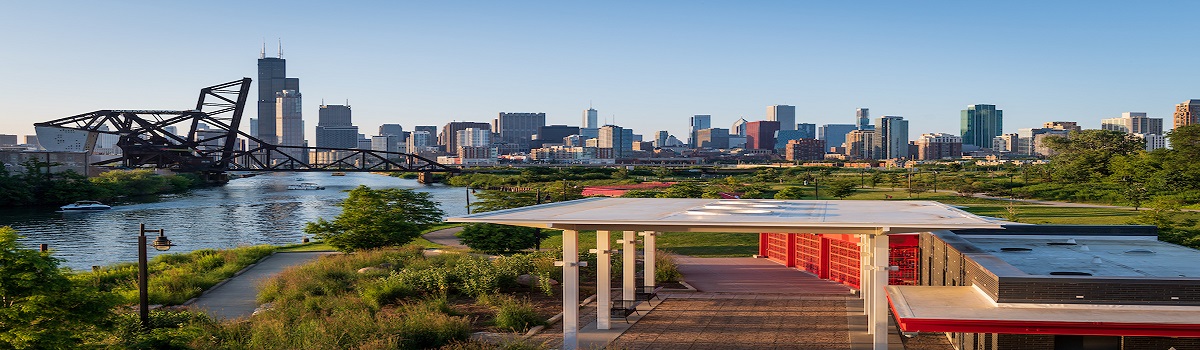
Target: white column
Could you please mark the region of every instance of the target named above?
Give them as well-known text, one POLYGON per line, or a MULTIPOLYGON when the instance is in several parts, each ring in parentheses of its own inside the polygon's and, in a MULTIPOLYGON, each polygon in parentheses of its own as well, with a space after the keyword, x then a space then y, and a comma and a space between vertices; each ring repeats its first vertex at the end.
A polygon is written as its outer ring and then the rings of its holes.
POLYGON ((642 233, 644 237, 643 249, 644 251, 644 286, 654 286, 656 283, 655 268, 656 249, 655 244, 655 240, 657 233, 652 231, 647 231, 642 233))
POLYGON ((563 341, 562 350, 574 350, 578 348, 579 280, 579 265, 578 232, 573 230, 564 230, 562 234, 563 240, 563 282, 563 300, 564 316, 562 320, 563 324, 563 341))
POLYGON ((610 329, 611 316, 609 310, 611 310, 611 264, 610 231, 596 231, 596 251, 598 264, 597 268, 597 328, 603 330, 610 329))
MULTIPOLYGON (((859 244, 860 252, 860 271, 859 286, 860 296, 863 301, 863 314, 867 316, 869 324, 871 319, 871 298, 870 277, 872 261, 871 258, 872 254, 870 235, 858 235, 860 240, 859 244)), ((873 331, 868 327, 868 335, 873 331)))
POLYGON ((622 242, 622 255, 623 259, 622 266, 623 269, 622 274, 623 278, 622 291, 622 300, 635 300, 636 276, 636 240, 634 231, 624 231, 622 242))
POLYGON ((888 350, 888 306, 886 296, 886 289, 890 269, 889 252, 889 238, 885 231, 872 236, 873 256, 873 270, 871 275, 872 297, 872 311, 873 316, 872 323, 868 325, 872 330, 873 341, 875 350, 888 350))

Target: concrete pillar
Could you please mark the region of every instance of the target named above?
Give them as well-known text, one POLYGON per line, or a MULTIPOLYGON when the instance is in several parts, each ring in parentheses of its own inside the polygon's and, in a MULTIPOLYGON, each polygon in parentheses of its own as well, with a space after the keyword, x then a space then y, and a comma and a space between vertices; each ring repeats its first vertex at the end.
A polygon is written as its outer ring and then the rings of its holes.
POLYGON ((658 232, 649 231, 641 233, 644 237, 643 249, 644 251, 644 286, 656 286, 656 269, 655 262, 656 254, 655 239, 658 232))
POLYGON ((622 273, 623 278, 622 291, 622 300, 635 300, 636 276, 636 246, 635 231, 624 231, 622 241, 622 256, 623 260, 622 265, 623 270, 622 273))
POLYGON ((596 296, 597 304, 597 328, 603 330, 610 329, 611 316, 609 312, 611 308, 611 264, 610 231, 597 231, 596 234, 597 274, 597 292, 596 296))
POLYGON ((564 230, 562 234, 563 240, 563 278, 562 282, 563 288, 563 300, 564 316, 562 320, 563 324, 563 341, 562 350, 573 350, 578 348, 579 282, 579 265, 578 232, 573 230, 564 230))
POLYGON ((873 260, 873 270, 871 275, 872 301, 872 310, 873 320, 869 326, 872 330, 873 341, 875 350, 888 350, 888 305, 886 297, 886 287, 888 283, 889 267, 889 238, 885 232, 872 236, 873 260))
MULTIPOLYGON (((868 317, 868 323, 871 319, 871 308, 870 303, 872 299, 870 297, 872 289, 870 287, 871 256, 870 239, 869 235, 858 235, 859 240, 860 258, 860 268, 859 285, 860 297, 862 298, 864 305, 863 313, 868 317)), ((869 327, 868 334, 872 331, 869 327)))

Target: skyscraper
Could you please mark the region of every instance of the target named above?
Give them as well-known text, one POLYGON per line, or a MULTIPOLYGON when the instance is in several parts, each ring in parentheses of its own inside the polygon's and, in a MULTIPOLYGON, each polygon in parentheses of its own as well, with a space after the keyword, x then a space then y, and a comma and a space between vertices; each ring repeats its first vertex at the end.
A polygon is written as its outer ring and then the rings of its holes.
MULTIPOLYGON (((302 118, 301 99, 301 94, 295 90, 285 90, 277 93, 276 102, 276 119, 275 123, 276 127, 275 132, 278 138, 277 145, 290 146, 305 146, 304 133, 304 123, 302 118)), ((303 161, 307 162, 307 152, 297 149, 284 149, 283 152, 303 161)))
POLYGON ((966 109, 961 111, 961 135, 964 148, 968 146, 973 146, 977 148, 991 148, 993 138, 1002 134, 1003 124, 1002 110, 996 109, 996 105, 980 104, 970 105, 966 109))
POLYGON ((267 143, 279 143, 277 120, 277 94, 287 90, 299 92, 299 82, 297 78, 286 78, 286 60, 282 58, 282 51, 281 46, 278 57, 265 57, 265 44, 258 60, 258 116, 257 137, 267 143))
MULTIPOLYGON (((414 131, 424 131, 429 133, 428 138, 429 145, 439 145, 438 135, 438 131, 436 126, 414 126, 414 131)), ((411 137, 411 133, 409 136, 411 137)))
MULTIPOLYGON (((464 129, 471 128, 490 130, 491 126, 490 124, 481 122, 459 122, 455 121, 446 124, 442 129, 436 141, 443 147, 443 151, 450 153, 456 153, 459 146, 457 142, 457 132, 464 129)), ((422 126, 418 126, 416 130, 422 130, 422 126)))
POLYGON ((613 125, 606 125, 599 128, 599 134, 597 140, 597 147, 612 149, 613 158, 620 158, 627 157, 631 150, 633 140, 627 139, 631 132, 626 132, 627 130, 621 127, 613 125))
POLYGON ((546 125, 546 113, 514 113, 500 112, 493 124, 493 132, 499 135, 499 141, 517 145, 525 151, 528 151, 532 136, 536 134, 539 128, 546 125))
POLYGON ((582 128, 595 129, 599 127, 598 122, 598 111, 594 109, 589 107, 586 111, 585 109, 582 122, 582 128))
POLYGON ((1196 124, 1200 124, 1200 100, 1196 99, 1192 99, 1176 105, 1176 110, 1173 117, 1174 124, 1174 128, 1196 124))
POLYGON ((818 139, 825 140, 827 146, 834 147, 841 147, 846 140, 846 134, 858 128, 855 124, 826 124, 818 128, 818 139))
POLYGON ((736 121, 735 121, 730 129, 730 136, 745 136, 745 124, 748 122, 744 118, 740 118, 736 121))
POLYGON ((908 133, 908 121, 899 116, 882 116, 877 120, 876 129, 877 134, 876 141, 876 148, 880 159, 905 159, 909 157, 909 151, 908 144, 909 140, 908 133))
POLYGON ((775 121, 755 121, 746 123, 746 149, 774 149, 775 143, 775 135, 780 127, 779 122, 775 121))
POLYGON ((1124 112, 1122 117, 1103 119, 1101 123, 1101 129, 1134 134, 1152 134, 1161 135, 1163 132, 1163 118, 1148 118, 1146 113, 1140 112, 1124 112))
POLYGON ((670 136, 668 131, 662 130, 656 132, 654 142, 654 146, 661 148, 667 146, 667 141, 670 136))
POLYGON ((456 132, 457 142, 456 140, 457 148, 453 151, 447 151, 451 153, 456 153, 463 147, 485 147, 491 145, 491 136, 492 134, 490 130, 478 128, 466 128, 456 132))
POLYGON ((711 126, 711 115, 694 115, 691 119, 690 126, 691 124, 689 135, 689 146, 696 147, 696 134, 698 130, 710 128, 711 126))
POLYGON ((794 106, 786 105, 774 105, 767 108, 767 121, 777 121, 780 125, 780 130, 796 130, 795 108, 794 106))
POLYGON ((942 133, 928 133, 920 136, 916 142, 918 149, 918 154, 913 156, 913 158, 921 160, 956 159, 962 157, 962 139, 958 136, 942 133))
POLYGON ((860 160, 867 159, 877 159, 881 158, 876 147, 877 143, 876 141, 877 135, 875 130, 870 130, 856 129, 846 134, 845 149, 845 153, 848 158, 860 160))
POLYGON ((857 108, 856 111, 856 128, 859 130, 869 130, 874 128, 870 124, 869 112, 869 108, 857 108))
POLYGON ((359 131, 357 126, 352 125, 351 116, 351 108, 347 105, 323 105, 319 106, 318 115, 319 119, 316 127, 315 140, 316 147, 325 148, 354 148, 358 147, 359 131))

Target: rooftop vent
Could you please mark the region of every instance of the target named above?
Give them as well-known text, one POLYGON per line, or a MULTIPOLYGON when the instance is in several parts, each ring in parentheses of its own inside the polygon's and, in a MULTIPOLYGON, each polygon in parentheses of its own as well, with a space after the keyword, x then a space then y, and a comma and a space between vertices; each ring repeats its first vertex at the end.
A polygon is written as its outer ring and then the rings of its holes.
POLYGON ((1054 272, 1050 272, 1049 275, 1064 276, 1092 276, 1092 274, 1090 273, 1085 272, 1069 271, 1056 271, 1054 272))
POLYGON ((1146 249, 1132 249, 1124 252, 1125 254, 1136 255, 1148 255, 1155 254, 1156 252, 1152 250, 1146 249))
POLYGON ((1001 250, 999 251, 1006 252, 1025 252, 1032 251, 1032 248, 1016 247, 1004 247, 999 249, 1001 250))

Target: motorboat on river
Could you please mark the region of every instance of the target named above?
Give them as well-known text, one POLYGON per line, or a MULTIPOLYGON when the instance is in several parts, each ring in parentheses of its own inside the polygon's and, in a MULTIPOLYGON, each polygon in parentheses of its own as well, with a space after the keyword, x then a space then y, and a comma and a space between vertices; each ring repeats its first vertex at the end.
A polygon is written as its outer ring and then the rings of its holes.
POLYGON ((77 201, 77 202, 67 205, 60 207, 61 210, 65 212, 92 211, 108 210, 112 207, 96 201, 77 201))
POLYGON ((322 190, 326 188, 315 183, 311 183, 305 182, 307 183, 296 184, 290 185, 286 188, 289 190, 322 190))

